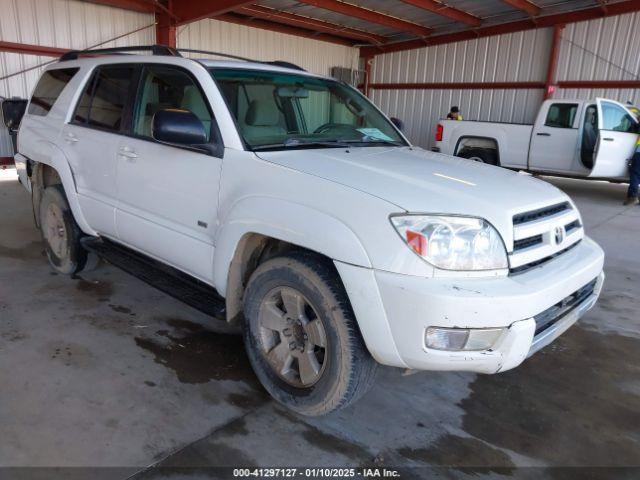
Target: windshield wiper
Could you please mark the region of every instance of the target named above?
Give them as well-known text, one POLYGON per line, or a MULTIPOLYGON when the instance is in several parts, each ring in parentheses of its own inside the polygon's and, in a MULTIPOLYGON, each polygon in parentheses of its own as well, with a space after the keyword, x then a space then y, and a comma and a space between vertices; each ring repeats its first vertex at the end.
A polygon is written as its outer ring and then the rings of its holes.
POLYGON ((312 147, 348 148, 353 145, 347 142, 339 140, 309 140, 289 139, 282 143, 271 144, 258 146, 253 148, 253 151, 269 150, 281 148, 290 149, 312 147))
POLYGON ((372 137, 366 137, 360 140, 356 140, 348 141, 348 143, 353 144, 363 144, 367 145, 372 144, 398 146, 405 146, 405 144, 397 141, 383 139, 372 137))

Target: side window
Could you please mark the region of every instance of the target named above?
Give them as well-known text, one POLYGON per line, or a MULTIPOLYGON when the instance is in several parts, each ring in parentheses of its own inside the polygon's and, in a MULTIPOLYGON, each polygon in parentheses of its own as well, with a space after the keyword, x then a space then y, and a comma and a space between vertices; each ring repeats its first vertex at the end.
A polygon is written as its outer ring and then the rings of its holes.
POLYGON ((53 105, 58 98, 64 88, 79 70, 78 68, 69 68, 65 69, 57 69, 44 72, 35 89, 28 108, 28 113, 33 115, 44 116, 50 111, 53 105))
POLYGON ((603 117, 602 121, 603 125, 603 130, 617 131, 629 133, 634 133, 637 129, 635 121, 627 111, 619 106, 608 102, 602 102, 602 113, 603 117))
POLYGON ((135 66, 112 65, 99 67, 87 83, 74 113, 74 123, 84 125, 115 132, 120 132, 123 126, 125 107, 130 96, 136 69, 135 66))
POLYGON ((552 104, 549 108, 545 122, 545 126, 559 128, 573 128, 574 122, 578 107, 577 104, 558 103, 556 104, 552 104))
POLYGON ((100 68, 99 72, 96 76, 91 103, 89 111, 87 124, 90 126, 111 131, 118 132, 122 130, 125 109, 130 93, 136 68, 132 66, 105 66, 100 68))
POLYGON ((207 133, 207 140, 211 139, 212 115, 205 99, 199 87, 187 72, 175 68, 160 66, 151 66, 145 69, 135 111, 133 127, 134 134, 141 137, 152 138, 152 125, 153 117, 158 110, 171 109, 181 109, 190 111, 200 119, 204 126, 207 133))

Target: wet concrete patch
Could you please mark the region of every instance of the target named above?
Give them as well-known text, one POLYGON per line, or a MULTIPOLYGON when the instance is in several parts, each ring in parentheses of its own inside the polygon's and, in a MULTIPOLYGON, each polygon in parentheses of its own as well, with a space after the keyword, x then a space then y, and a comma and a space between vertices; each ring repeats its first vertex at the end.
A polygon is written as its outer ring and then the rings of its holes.
POLYGON ((125 314, 132 316, 136 316, 136 314, 132 312, 133 311, 129 308, 121 305, 109 304, 109 308, 111 308, 114 312, 118 313, 125 314))
POLYGON ((90 280, 86 280, 80 277, 74 277, 77 281, 76 285, 76 289, 80 292, 91 295, 100 299, 109 298, 113 293, 113 286, 111 282, 107 281, 90 280))
POLYGON ((631 393, 626 384, 640 378, 640 341, 633 338, 594 332, 577 325, 563 335, 549 348, 543 350, 515 370, 492 376, 480 376, 470 385, 471 395, 460 403, 464 411, 463 427, 466 432, 491 444, 531 457, 540 459, 551 465, 581 465, 610 466, 637 465, 640 458, 640 440, 634 436, 640 423, 640 396, 631 393))
POLYGON ((241 336, 216 333, 197 323, 181 319, 169 319, 166 324, 172 327, 171 331, 162 329, 156 332, 156 336, 152 338, 139 336, 135 338, 136 345, 154 354, 155 362, 173 370, 182 383, 195 384, 205 383, 214 380, 230 380, 247 382, 258 388, 257 380, 246 356, 241 336))
POLYGON ((425 448, 403 448, 398 450, 399 454, 408 459, 433 466, 448 467, 453 467, 468 473, 487 473, 491 472, 509 476, 513 471, 514 464, 506 453, 472 437, 463 437, 451 434, 440 437, 437 441, 425 448))

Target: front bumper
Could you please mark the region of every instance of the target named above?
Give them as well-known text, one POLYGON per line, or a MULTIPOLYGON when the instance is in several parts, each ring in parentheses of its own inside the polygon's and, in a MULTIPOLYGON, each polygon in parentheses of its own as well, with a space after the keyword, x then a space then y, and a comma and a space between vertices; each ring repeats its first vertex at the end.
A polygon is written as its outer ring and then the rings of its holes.
POLYGON ((368 282, 367 275, 355 275, 355 267, 338 264, 338 268, 350 298, 366 343, 374 358, 385 364, 422 370, 449 370, 494 373, 514 368, 530 355, 552 342, 594 305, 600 293, 604 279, 603 269, 604 253, 595 242, 585 238, 577 247, 549 263, 519 275, 494 278, 425 278, 378 271, 373 271, 374 285, 369 285, 366 289, 354 287, 352 281, 368 282), (426 348, 423 335, 428 326, 455 328, 479 328, 502 327, 505 331, 490 351, 442 351, 426 348), (563 302, 595 279, 595 284, 589 295, 580 299, 572 308, 559 310, 558 318, 548 321, 546 328, 536 335, 536 317, 563 302))

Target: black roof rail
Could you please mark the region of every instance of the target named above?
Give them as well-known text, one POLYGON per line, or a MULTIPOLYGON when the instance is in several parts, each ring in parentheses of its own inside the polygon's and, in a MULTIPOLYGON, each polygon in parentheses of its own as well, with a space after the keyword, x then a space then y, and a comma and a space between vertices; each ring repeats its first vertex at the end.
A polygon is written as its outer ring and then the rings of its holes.
POLYGON ((244 61, 272 65, 287 68, 303 71, 307 71, 306 70, 297 65, 289 62, 277 60, 275 61, 262 61, 225 53, 212 51, 193 49, 180 48, 176 50, 180 52, 202 54, 212 55, 244 61))
POLYGON ((59 60, 61 62, 66 61, 75 60, 83 56, 100 55, 119 54, 131 52, 150 51, 155 56, 167 56, 182 57, 176 49, 162 45, 144 45, 142 46, 132 46, 116 47, 99 49, 73 50, 62 55, 59 60))

